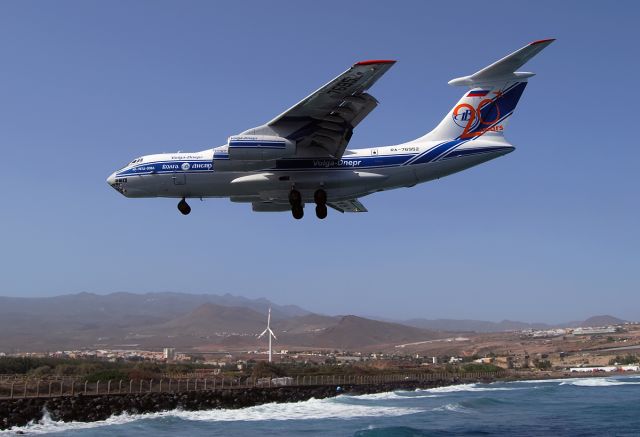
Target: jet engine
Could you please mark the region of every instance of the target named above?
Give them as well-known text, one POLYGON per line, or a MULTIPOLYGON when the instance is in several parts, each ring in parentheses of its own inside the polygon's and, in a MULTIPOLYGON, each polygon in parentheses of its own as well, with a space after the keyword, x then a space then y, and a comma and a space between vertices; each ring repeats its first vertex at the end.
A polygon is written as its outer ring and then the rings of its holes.
POLYGON ((285 138, 274 136, 257 135, 252 136, 243 135, 229 137, 227 144, 214 149, 213 160, 213 164, 214 170, 221 171, 247 171, 270 168, 275 165, 275 161, 282 158, 293 157, 296 152, 296 147, 295 143, 285 138))

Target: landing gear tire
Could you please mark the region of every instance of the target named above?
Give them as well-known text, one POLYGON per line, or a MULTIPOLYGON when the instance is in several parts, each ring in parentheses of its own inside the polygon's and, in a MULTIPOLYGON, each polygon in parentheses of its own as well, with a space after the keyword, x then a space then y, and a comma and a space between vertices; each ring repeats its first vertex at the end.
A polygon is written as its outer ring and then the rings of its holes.
POLYGON ((186 201, 185 198, 181 198, 183 199, 178 203, 177 207, 180 212, 184 215, 187 215, 191 212, 191 208, 186 201))
POLYGON ((298 220, 302 219, 304 215, 304 210, 302 206, 300 205, 296 205, 292 207, 292 214, 295 219, 298 220))
POLYGON ((327 194, 325 190, 323 189, 319 189, 315 191, 314 196, 314 202, 318 205, 322 205, 326 204, 327 200, 327 194))
POLYGON ((304 210, 302 204, 302 197, 300 192, 296 189, 292 189, 289 194, 289 200, 291 207, 292 216, 297 220, 303 218, 304 214, 304 210))
POLYGON ((327 206, 325 205, 317 205, 316 208, 316 214, 317 218, 321 219, 325 219, 327 216, 327 206))
POLYGON ((300 206, 302 201, 302 197, 300 192, 294 189, 292 189, 289 194, 289 200, 290 204, 292 207, 296 206, 300 206))
POLYGON ((327 200, 327 192, 323 189, 319 189, 314 192, 314 201, 316 204, 316 216, 320 219, 325 219, 327 216, 327 208, 326 204, 327 200))

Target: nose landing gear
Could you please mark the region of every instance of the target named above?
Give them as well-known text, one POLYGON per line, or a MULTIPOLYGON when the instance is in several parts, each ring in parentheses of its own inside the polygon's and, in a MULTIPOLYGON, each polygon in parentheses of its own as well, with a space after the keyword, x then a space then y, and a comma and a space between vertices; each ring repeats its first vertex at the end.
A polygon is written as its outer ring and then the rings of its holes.
POLYGON ((184 215, 187 215, 191 212, 191 208, 186 201, 185 198, 182 198, 180 202, 178 203, 177 207, 180 212, 184 215))

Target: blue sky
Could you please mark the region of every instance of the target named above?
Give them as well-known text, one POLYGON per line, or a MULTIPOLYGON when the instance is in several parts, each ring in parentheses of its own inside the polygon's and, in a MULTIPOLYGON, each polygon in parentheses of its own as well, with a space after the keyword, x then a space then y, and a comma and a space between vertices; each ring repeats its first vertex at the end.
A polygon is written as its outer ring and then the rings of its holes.
POLYGON ((35 2, 0 2, 0 146, 4 170, 0 193, 0 295, 41 296, 87 291, 95 293, 169 291, 236 294, 296 304, 317 312, 395 317, 510 319, 554 322, 607 313, 630 319, 640 319, 639 149, 634 116, 638 93, 634 75, 640 70, 637 52, 639 6, 634 2, 493 2, 478 9, 477 2, 270 2, 109 2, 83 1, 35 2), (192 202, 192 215, 181 217, 171 199, 125 199, 104 183, 109 173, 137 156, 158 152, 201 150, 223 144, 228 136, 265 122, 359 60, 388 58, 400 61, 370 91, 382 103, 355 131, 350 148, 392 144, 418 137, 432 128, 457 100, 463 90, 446 85, 451 78, 469 74, 533 40, 552 37, 559 39, 523 69, 536 72, 511 120, 507 136, 519 149, 505 157, 435 182, 363 198, 369 214, 332 214, 322 223, 310 215, 297 222, 288 214, 256 214, 247 206, 220 199, 192 202))

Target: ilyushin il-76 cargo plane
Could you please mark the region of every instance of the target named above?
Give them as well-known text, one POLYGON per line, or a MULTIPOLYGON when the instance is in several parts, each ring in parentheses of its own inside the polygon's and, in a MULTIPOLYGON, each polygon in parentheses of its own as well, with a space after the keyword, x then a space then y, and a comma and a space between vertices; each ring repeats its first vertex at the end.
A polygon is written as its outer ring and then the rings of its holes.
POLYGON ((512 152, 515 147, 504 138, 507 121, 514 111, 532 73, 517 70, 555 40, 547 39, 533 42, 471 75, 453 79, 448 83, 470 88, 434 129, 420 138, 397 145, 350 150, 346 148, 356 126, 378 105, 378 101, 366 91, 396 63, 391 60, 371 60, 359 62, 295 105, 267 123, 228 138, 227 144, 195 153, 168 153, 149 155, 138 158, 108 177, 107 182, 126 197, 167 197, 181 199, 178 204, 179 211, 186 215, 190 213, 188 198, 227 197, 232 201, 252 204, 253 212, 290 211, 295 219, 303 218, 305 205, 313 202, 318 219, 326 219, 328 206, 340 212, 367 212, 358 198, 380 191, 412 186, 455 173, 512 152))

